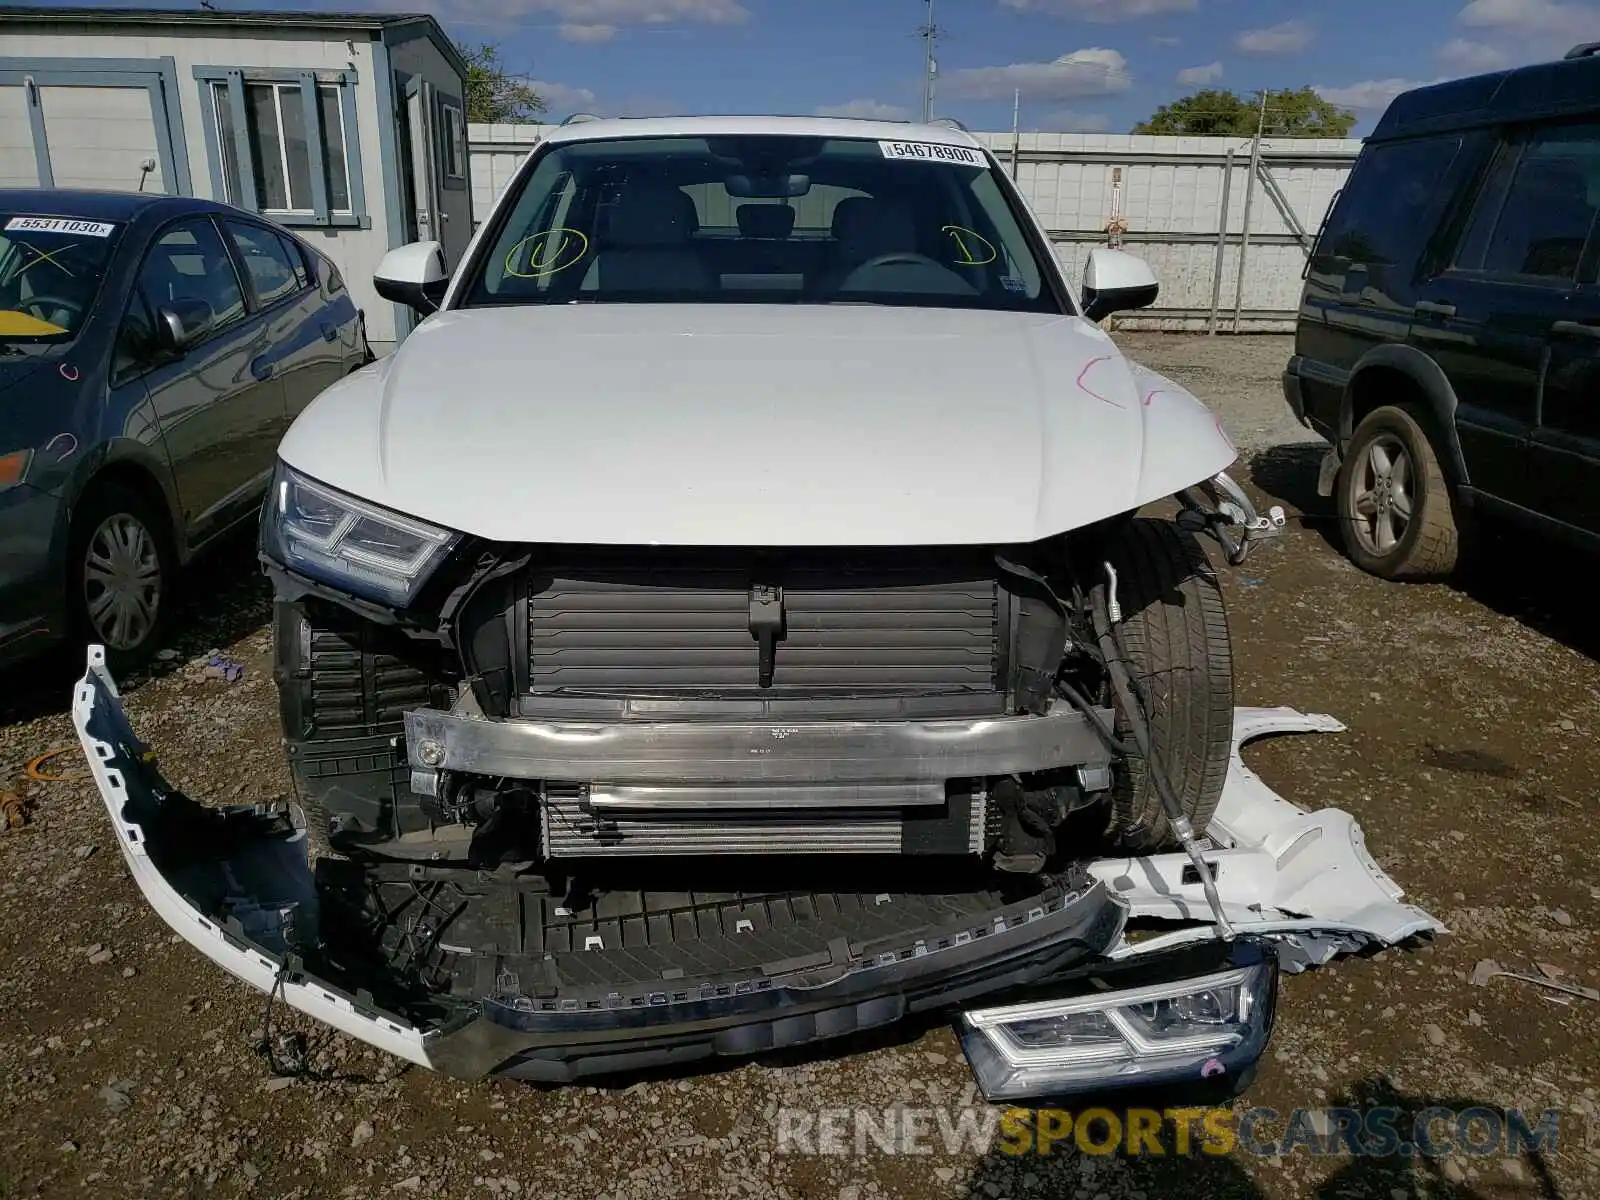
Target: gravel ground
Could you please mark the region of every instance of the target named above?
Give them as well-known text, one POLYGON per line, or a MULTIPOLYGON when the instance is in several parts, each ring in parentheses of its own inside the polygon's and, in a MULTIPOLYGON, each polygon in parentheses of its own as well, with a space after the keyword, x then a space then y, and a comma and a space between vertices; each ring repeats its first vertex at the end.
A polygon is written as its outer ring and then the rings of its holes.
MULTIPOLYGON (((1333 550, 1325 503, 1313 495, 1318 450, 1284 412, 1277 382, 1288 340, 1127 335, 1130 352, 1215 403, 1246 456, 1242 474, 1295 515, 1284 539, 1225 577, 1237 646, 1240 701, 1334 713, 1349 733, 1269 740, 1248 753, 1267 782, 1305 805, 1341 805, 1359 816, 1377 860, 1453 932, 1419 948, 1346 961, 1286 980, 1274 1041, 1247 1101, 1286 1112, 1300 1105, 1391 1105, 1411 1115, 1432 1104, 1562 1109, 1562 1135, 1554 1152, 1443 1158, 1101 1158, 1071 1151, 1020 1159, 989 1149, 906 1157, 880 1151, 830 1158, 778 1153, 777 1109, 910 1104, 952 1113, 971 1101, 970 1079, 948 1027, 911 1030, 840 1055, 733 1065, 696 1077, 560 1090, 491 1082, 468 1086, 410 1068, 302 1021, 319 1079, 277 1079, 250 1049, 263 1001, 182 946, 142 903, 114 846, 99 799, 81 779, 27 786, 32 822, 0 839, 0 1195, 565 1197, 762 1196, 851 1200, 886 1197, 1248 1197, 1600 1196, 1600 1138, 1596 1132, 1600 1006, 1501 980, 1479 989, 1466 980, 1482 957, 1526 969, 1539 962, 1588 987, 1599 985, 1600 863, 1593 780, 1600 769, 1600 646, 1582 598, 1570 596, 1558 559, 1537 547, 1499 546, 1457 586, 1397 587, 1361 575, 1333 550)), ((161 749, 166 773, 200 797, 264 801, 286 793, 269 669, 266 595, 244 542, 212 556, 207 583, 179 620, 172 659, 125 687, 134 724, 161 749), (246 666, 235 684, 204 677, 209 649, 222 648, 246 666)), ((73 664, 45 663, 0 682, 0 769, 73 741, 65 710, 73 664)))

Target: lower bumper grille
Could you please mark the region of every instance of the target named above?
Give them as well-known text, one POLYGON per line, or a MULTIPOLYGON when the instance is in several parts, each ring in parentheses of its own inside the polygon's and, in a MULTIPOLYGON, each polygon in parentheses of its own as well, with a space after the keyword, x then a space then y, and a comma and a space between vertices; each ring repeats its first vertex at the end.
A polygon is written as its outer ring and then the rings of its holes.
MULTIPOLYGON (((694 808, 666 806, 648 810, 640 799, 629 797, 638 789, 607 789, 604 785, 546 784, 542 809, 544 854, 553 858, 598 857, 809 854, 845 855, 958 854, 982 853, 987 829, 986 803, 980 790, 953 785, 930 805, 925 786, 904 784, 901 808, 878 806, 828 810, 807 804, 809 788, 766 788, 763 808, 732 806, 751 797, 730 789, 720 810, 713 789, 694 789, 694 808), (614 804, 617 798, 631 799, 632 808, 614 804)), ((886 787, 875 800, 893 800, 886 787)))

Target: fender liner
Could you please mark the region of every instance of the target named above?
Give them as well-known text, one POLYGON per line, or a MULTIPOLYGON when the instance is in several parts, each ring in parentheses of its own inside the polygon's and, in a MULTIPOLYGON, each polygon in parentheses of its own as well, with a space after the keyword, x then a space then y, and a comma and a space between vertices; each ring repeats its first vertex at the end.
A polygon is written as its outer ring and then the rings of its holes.
POLYGON ((1365 371, 1376 368, 1394 370, 1406 376, 1416 385, 1445 440, 1444 448, 1452 479, 1460 485, 1470 485, 1470 480, 1456 427, 1457 397, 1447 376, 1432 358, 1414 346, 1403 344, 1384 344, 1371 350, 1358 361, 1346 384, 1340 407, 1338 433, 1342 449, 1353 436, 1355 422, 1353 418, 1355 393, 1365 371))

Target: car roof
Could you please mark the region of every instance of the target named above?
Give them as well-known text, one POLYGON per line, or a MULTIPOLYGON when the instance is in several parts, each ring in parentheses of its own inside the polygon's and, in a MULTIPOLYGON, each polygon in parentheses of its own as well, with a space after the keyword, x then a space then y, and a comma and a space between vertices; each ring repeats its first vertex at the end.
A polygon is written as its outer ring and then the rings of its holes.
POLYGON ((152 210, 159 210, 164 215, 177 215, 184 212, 235 212, 231 207, 207 200, 162 194, 81 189, 35 188, 0 189, 0 212, 44 216, 59 216, 102 221, 127 221, 152 210))
POLYGON ((1391 103, 1367 141, 1372 142, 1516 121, 1546 119, 1600 111, 1600 59, 1590 46, 1580 46, 1565 59, 1448 81, 1404 92, 1391 103))
POLYGON ((667 116, 642 118, 589 119, 573 121, 547 132, 543 140, 553 143, 624 138, 683 136, 780 135, 921 142, 982 149, 984 144, 967 131, 954 125, 843 118, 792 116, 667 116))

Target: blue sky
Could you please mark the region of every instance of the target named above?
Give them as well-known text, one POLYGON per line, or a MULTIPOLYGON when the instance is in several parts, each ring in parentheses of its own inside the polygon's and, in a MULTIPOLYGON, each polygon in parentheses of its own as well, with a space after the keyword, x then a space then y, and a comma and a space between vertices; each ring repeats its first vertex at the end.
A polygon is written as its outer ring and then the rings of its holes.
MULTIPOLYGON (((1406 86, 1559 55, 1578 41, 1600 40, 1600 0, 1339 0, 1337 4, 1281 0, 935 0, 939 73, 937 115, 956 117, 974 129, 1009 129, 1013 89, 1022 88, 1021 125, 1026 130, 1126 130, 1161 104, 1208 84, 1243 91, 1310 84, 1359 113, 1358 133, 1369 129, 1389 99, 1406 86)), ((556 118, 578 110, 609 114, 765 112, 914 116, 920 111, 922 49, 915 30, 925 20, 926 0, 420 0, 215 0, 223 8, 391 8, 432 11, 459 43, 498 41, 507 67, 538 82, 556 118)))

